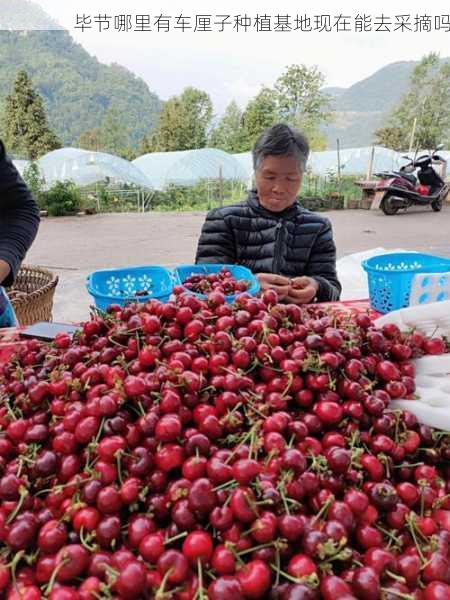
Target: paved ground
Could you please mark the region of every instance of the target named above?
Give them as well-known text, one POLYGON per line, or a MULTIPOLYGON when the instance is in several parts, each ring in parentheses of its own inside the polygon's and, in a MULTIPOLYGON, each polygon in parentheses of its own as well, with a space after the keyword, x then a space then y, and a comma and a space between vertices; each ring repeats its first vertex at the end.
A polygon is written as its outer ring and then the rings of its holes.
MULTIPOLYGON (((88 272, 103 268, 129 265, 150 264, 172 265, 193 262, 198 237, 204 218, 204 213, 129 213, 43 219, 38 236, 27 257, 27 263, 45 266, 56 272, 60 278, 55 299, 54 320, 79 320, 87 317, 90 298, 85 289, 84 283, 88 272)), ((334 211, 326 213, 332 222, 339 257, 376 247, 402 248, 450 256, 450 206, 439 213, 434 213, 430 210, 412 209, 408 213, 386 218, 382 213, 362 210, 334 211)))

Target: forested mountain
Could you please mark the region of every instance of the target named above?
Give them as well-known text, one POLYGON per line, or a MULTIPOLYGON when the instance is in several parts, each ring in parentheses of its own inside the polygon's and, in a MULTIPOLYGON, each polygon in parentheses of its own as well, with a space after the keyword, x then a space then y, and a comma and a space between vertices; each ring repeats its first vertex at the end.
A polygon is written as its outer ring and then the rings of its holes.
POLYGON ((333 107, 336 112, 334 121, 325 127, 329 148, 336 148, 336 139, 339 138, 342 147, 354 147, 370 145, 373 141, 373 132, 383 125, 384 120, 393 107, 396 106, 408 88, 410 75, 418 62, 410 61, 390 63, 370 76, 356 83, 348 88, 324 88, 333 98, 333 107))
MULTIPOLYGON (((141 138, 151 130, 161 109, 161 102, 157 95, 150 91, 147 84, 124 67, 116 64, 104 65, 73 40, 68 31, 31 31, 23 32, 2 30, 0 34, 0 104, 10 90, 19 69, 26 69, 38 91, 42 94, 49 117, 49 122, 65 145, 74 144, 82 132, 99 126, 110 107, 118 110, 123 126, 127 129, 132 144, 137 145, 141 138)), ((17 0, 12 3, 16 6, 17 0)))

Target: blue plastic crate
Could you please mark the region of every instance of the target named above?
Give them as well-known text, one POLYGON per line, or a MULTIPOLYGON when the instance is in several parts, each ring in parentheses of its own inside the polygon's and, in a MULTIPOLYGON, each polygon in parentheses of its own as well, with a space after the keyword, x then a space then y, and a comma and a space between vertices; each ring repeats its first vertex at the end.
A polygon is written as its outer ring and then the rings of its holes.
POLYGON ((368 276, 368 283, 371 306, 382 314, 409 306, 412 282, 415 275, 426 273, 437 273, 450 272, 450 259, 421 253, 392 253, 373 257, 364 261, 362 265, 368 276))
MULTIPOLYGON (((240 265, 226 264, 184 264, 176 267, 174 271, 176 281, 180 284, 192 275, 203 274, 217 273, 224 267, 228 268, 235 279, 248 281, 249 286, 246 292, 253 296, 260 291, 260 283, 256 276, 252 273, 250 269, 240 265)), ((238 294, 231 294, 225 296, 227 302, 230 303, 234 302, 238 294)), ((192 292, 186 289, 187 292, 192 294, 201 299, 206 299, 208 295, 192 292)))
POLYGON ((145 302, 153 298, 164 302, 169 300, 174 285, 172 273, 166 268, 159 266, 133 266, 122 268, 99 270, 92 273, 88 276, 86 285, 89 293, 93 298, 97 307, 104 310, 111 304, 118 304, 122 306, 130 302, 145 302))

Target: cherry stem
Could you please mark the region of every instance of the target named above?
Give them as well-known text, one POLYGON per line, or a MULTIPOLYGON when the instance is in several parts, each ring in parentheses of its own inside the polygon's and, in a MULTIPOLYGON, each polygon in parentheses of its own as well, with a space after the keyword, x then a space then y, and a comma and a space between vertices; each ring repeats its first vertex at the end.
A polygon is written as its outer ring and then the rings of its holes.
POLYGON ((196 599, 201 600, 207 600, 204 593, 203 582, 203 570, 202 563, 200 558, 197 559, 198 582, 198 588, 196 596, 196 599))
POLYGON ((248 401, 247 404, 251 409, 254 412, 262 418, 265 419, 267 418, 267 415, 259 411, 253 403, 254 402, 248 401))
POLYGON ((389 588, 381 588, 381 590, 389 594, 397 597, 403 600, 414 600, 414 597, 410 594, 405 594, 389 588))
POLYGON ((276 563, 276 573, 275 586, 277 586, 279 585, 280 573, 280 567, 281 561, 279 548, 277 545, 276 549, 276 553, 275 557, 276 563))
POLYGON ((164 541, 164 545, 167 545, 172 543, 187 536, 188 534, 188 532, 186 531, 184 532, 183 532, 165 540, 164 541))
POLYGON ((235 558, 237 560, 238 564, 242 566, 244 563, 240 556, 236 551, 235 546, 235 544, 231 542, 226 542, 225 547, 231 552, 235 558))
POLYGON ((261 544, 241 551, 236 554, 239 557, 243 555, 263 549, 275 546, 274 542, 268 542, 270 543, 261 544))
POLYGON ((330 495, 330 496, 323 505, 317 514, 312 520, 312 524, 316 522, 326 514, 331 505, 334 501, 335 500, 334 495, 330 495))
POLYGON ((96 447, 103 433, 104 426, 107 418, 103 417, 102 418, 99 429, 93 443, 94 443, 96 447))
POLYGON ((377 529, 380 531, 385 535, 398 546, 401 546, 401 540, 391 531, 386 530, 386 529, 379 525, 376 525, 377 529))
POLYGON ((228 464, 236 453, 237 453, 240 447, 250 438, 251 438, 255 429, 259 429, 259 423, 255 423, 251 428, 245 435, 240 442, 233 451, 228 457, 225 461, 225 464, 228 464))
POLYGON ((60 571, 70 560, 69 558, 64 558, 61 562, 57 564, 53 570, 51 577, 47 585, 44 590, 44 595, 47 596, 49 595, 56 581, 57 576, 60 571))
POLYGON ((12 522, 20 511, 24 502, 26 497, 27 497, 29 492, 28 491, 24 486, 21 486, 19 490, 20 496, 13 511, 9 514, 7 519, 6 522, 8 524, 12 522))
POLYGON ((394 573, 388 570, 386 570, 385 573, 388 577, 400 583, 405 584, 406 582, 405 578, 394 573))
POLYGON ((94 597, 98 600, 104 600, 104 598, 108 598, 106 599, 112 598, 112 595, 110 589, 107 584, 103 583, 102 583, 100 587, 102 594, 103 595, 98 594, 94 592, 94 597))
POLYGON ((118 450, 115 454, 116 463, 117 467, 118 479, 121 486, 123 485, 122 466, 121 461, 122 455, 122 451, 118 450))
POLYGON ((26 551, 22 550, 18 552, 17 552, 12 560, 12 561, 6 566, 10 568, 12 581, 13 581, 14 587, 16 587, 16 569, 18 564, 24 555, 26 551))
POLYGON ((407 517, 407 523, 412 537, 422 562, 423 563, 425 563, 425 558, 423 554, 418 540, 416 534, 416 526, 413 515, 412 517, 412 514, 410 518, 407 517))
POLYGON ((254 427, 252 427, 251 430, 250 444, 249 455, 249 459, 255 458, 256 460, 258 451, 255 447, 255 442, 256 442, 255 438, 255 434, 256 432, 254 427))
POLYGON ((104 567, 108 580, 108 586, 110 586, 114 584, 117 579, 119 575, 119 571, 106 564, 105 563, 104 567))
MULTIPOLYGON (((70 487, 75 485, 75 483, 73 482, 63 484, 59 484, 51 488, 42 489, 35 493, 33 497, 36 497, 44 493, 54 492, 58 493, 64 489, 65 488, 70 487)), ((83 484, 83 485, 89 482, 89 481, 96 480, 99 478, 97 477, 89 477, 77 482, 79 484, 83 484)))
POLYGON ((285 511, 287 515, 290 515, 290 512, 288 504, 287 499, 285 492, 286 491, 285 487, 284 482, 283 483, 279 485, 279 491, 281 496, 285 511))
POLYGON ((234 479, 232 479, 228 481, 213 488, 213 492, 214 490, 216 492, 223 489, 227 489, 229 487, 231 489, 237 486, 237 481, 234 479))
POLYGON ((281 569, 275 564, 271 563, 270 562, 270 567, 280 576, 284 577, 284 578, 293 583, 298 584, 302 583, 302 580, 298 578, 292 576, 281 569))
POLYGON ((170 575, 174 569, 174 567, 170 567, 166 572, 155 594, 155 600, 162 600, 166 594, 165 593, 165 589, 168 579, 170 575))
POLYGON ((422 462, 419 462, 415 463, 403 463, 398 465, 394 465, 393 467, 394 469, 405 468, 415 467, 420 466, 422 466, 426 463, 422 462))
POLYGON ((94 553, 96 550, 95 546, 91 545, 88 540, 85 536, 85 531, 83 526, 82 526, 79 533, 81 543, 86 549, 92 553, 94 553))
POLYGON ((2 395, 1 398, 2 402, 6 408, 8 416, 9 416, 12 421, 16 421, 18 418, 10 406, 8 397, 6 395, 2 395))

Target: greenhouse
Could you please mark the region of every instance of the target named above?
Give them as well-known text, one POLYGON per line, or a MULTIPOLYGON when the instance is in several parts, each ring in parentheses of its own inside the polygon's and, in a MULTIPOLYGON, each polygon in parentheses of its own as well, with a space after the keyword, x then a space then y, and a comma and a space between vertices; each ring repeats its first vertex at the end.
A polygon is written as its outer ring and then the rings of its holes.
POLYGON ((252 154, 249 150, 249 152, 240 153, 232 155, 235 160, 239 162, 239 163, 244 169, 247 176, 247 182, 250 186, 253 178, 253 161, 252 154))
POLYGON ((30 163, 30 161, 17 159, 18 160, 12 160, 14 165, 22 176, 23 176, 27 168, 30 163))
MULTIPOLYGON (((339 160, 337 151, 333 150, 318 152, 311 152, 309 158, 307 165, 308 171, 314 175, 325 176, 331 173, 337 173, 339 164, 342 173, 346 175, 363 175, 367 173, 373 147, 369 147, 345 149, 340 151, 339 160)), ((374 147, 374 154, 373 159, 372 172, 394 169, 398 168, 403 162, 400 155, 396 152, 382 147, 374 147)), ((253 165, 251 152, 247 152, 232 155, 241 165, 245 169, 249 181, 251 181, 253 174, 253 165)))
POLYGON ((50 186, 59 181, 70 180, 81 186, 87 186, 102 181, 108 180, 112 183, 131 184, 140 188, 152 189, 152 185, 144 174, 137 167, 127 160, 109 154, 72 148, 63 148, 49 153, 38 160, 38 165, 46 184, 50 186))
MULTIPOLYGON (((151 153, 143 155, 132 162, 110 154, 74 148, 63 148, 49 153, 38 160, 37 164, 47 187, 51 187, 55 182, 69 180, 82 187, 104 182, 110 187, 129 185, 142 190, 162 191, 171 186, 183 186, 192 187, 202 183, 221 181, 251 187, 253 176, 252 152, 230 154, 222 150, 207 148, 184 151, 151 153)), ((366 146, 368 147, 344 149, 339 153, 335 150, 310 153, 307 168, 307 176, 327 179, 337 175, 339 170, 342 176, 356 176, 365 177, 368 172, 370 163, 372 174, 383 170, 395 170, 405 164, 402 154, 386 148, 366 146)), ((30 163, 24 160, 14 160, 14 164, 22 175, 30 163)), ((450 151, 441 151, 438 153, 449 161, 450 151)), ((419 151, 417 156, 428 152, 419 151)))
MULTIPOLYGON (((312 152, 308 161, 308 169, 313 173, 317 175, 326 175, 332 172, 337 173, 340 167, 341 173, 348 175, 365 175, 368 169, 372 154, 372 147, 368 147, 343 149, 339 153, 339 159, 337 150, 333 150, 318 152, 312 152)), ((377 146, 373 148, 373 155, 372 172, 396 169, 402 164, 400 154, 392 150, 377 146)))
POLYGON ((133 164, 140 169, 149 181, 154 189, 162 190, 170 186, 194 186, 203 180, 216 180, 233 181, 246 183, 248 179, 246 171, 232 155, 217 149, 205 148, 194 150, 159 153, 149 153, 134 160, 133 164))

